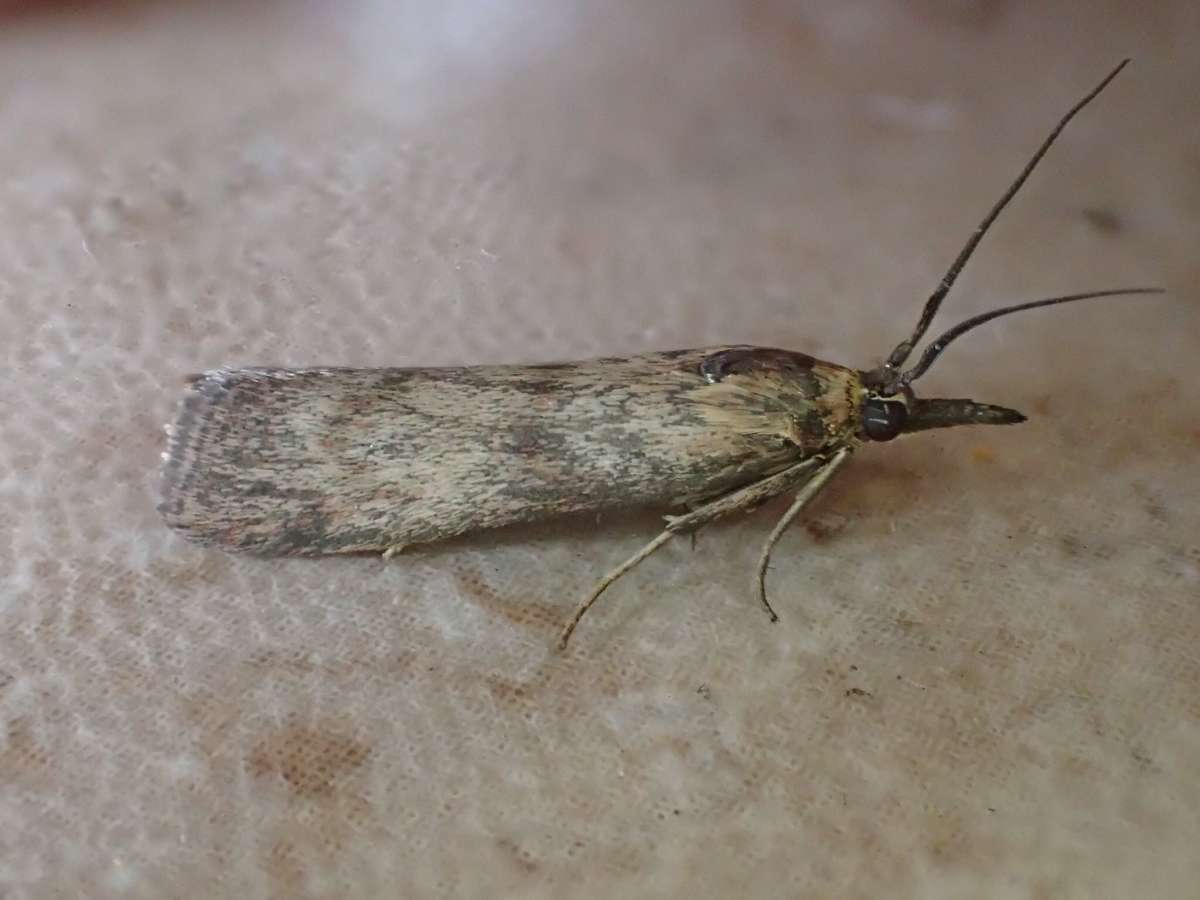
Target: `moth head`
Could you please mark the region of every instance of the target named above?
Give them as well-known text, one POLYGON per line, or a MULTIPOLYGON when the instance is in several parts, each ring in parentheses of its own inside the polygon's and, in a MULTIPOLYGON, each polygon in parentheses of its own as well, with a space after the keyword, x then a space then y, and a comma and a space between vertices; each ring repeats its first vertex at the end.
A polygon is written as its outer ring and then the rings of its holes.
POLYGON ((1026 420, 1025 416, 1016 410, 1001 406, 976 402, 970 399, 918 398, 910 388, 894 395, 886 396, 869 390, 861 408, 861 436, 867 440, 879 442, 890 441, 901 435, 925 430, 963 425, 994 425, 1017 424, 1026 420))
POLYGON ((930 429, 950 427, 958 425, 1001 424, 1015 424, 1025 421, 1026 417, 1020 412, 1005 407, 981 403, 968 399, 919 399, 910 387, 905 386, 893 394, 884 394, 869 388, 860 408, 860 438, 875 442, 888 442, 902 435, 930 429))
POLYGON ((1162 293, 1160 288, 1132 288, 1081 293, 1043 299, 999 308, 970 318, 950 329, 926 346, 917 363, 909 369, 903 368, 913 351, 923 338, 953 284, 991 225, 1016 194, 1069 121, 1107 86, 1130 60, 1124 60, 1060 120, 1018 176, 972 234, 926 303, 911 335, 897 345, 881 366, 861 374, 866 393, 862 406, 860 434, 866 440, 889 441, 903 433, 968 424, 1012 424, 1024 421, 1025 417, 1017 411, 964 399, 916 399, 911 384, 926 372, 949 344, 963 334, 993 319, 1023 310, 1096 298, 1120 295, 1162 293))
POLYGON ((921 324, 913 337, 901 343, 884 364, 862 375, 867 393, 862 405, 861 435, 867 440, 888 442, 901 434, 956 425, 1013 424, 1025 421, 1026 416, 1015 410, 965 399, 918 399, 911 387, 913 381, 925 374, 949 344, 963 334, 993 319, 1018 311, 1082 300, 1119 295, 1162 293, 1160 288, 1130 288, 1068 295, 1038 300, 995 309, 970 318, 953 327, 928 344, 915 366, 904 371, 901 367, 927 327, 921 324))
POLYGON ((879 442, 891 441, 906 431, 906 427, 910 416, 910 404, 916 402, 912 390, 905 390, 889 396, 881 394, 874 390, 868 390, 861 407, 861 434, 864 439, 879 442))

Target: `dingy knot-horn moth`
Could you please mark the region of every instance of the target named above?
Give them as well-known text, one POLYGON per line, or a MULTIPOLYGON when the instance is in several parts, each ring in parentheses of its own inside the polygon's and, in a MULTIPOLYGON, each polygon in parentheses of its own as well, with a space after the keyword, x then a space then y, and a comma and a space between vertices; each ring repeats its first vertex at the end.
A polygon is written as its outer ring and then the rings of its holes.
POLYGON ((563 364, 442 368, 222 368, 195 377, 169 432, 159 509, 168 525, 203 545, 266 555, 317 555, 370 551, 389 556, 403 546, 572 512, 686 504, 689 512, 669 517, 662 533, 602 579, 566 622, 558 642, 563 648, 582 617, 608 586, 674 537, 782 494, 796 492, 792 503, 764 544, 755 573, 755 594, 772 621, 778 619, 766 597, 765 576, 773 546, 788 526, 862 443, 889 441, 903 434, 960 425, 1014 424, 1026 418, 1015 410, 965 399, 918 399, 911 387, 953 339, 989 320, 1021 310, 1107 296, 1162 292, 1157 288, 1128 288, 1071 294, 1007 306, 965 320, 929 343, 913 367, 904 367, 978 243, 1070 120, 1118 74, 1126 59, 1064 116, 983 220, 926 303, 914 331, 876 368, 862 371, 787 350, 746 346, 720 346, 563 364))

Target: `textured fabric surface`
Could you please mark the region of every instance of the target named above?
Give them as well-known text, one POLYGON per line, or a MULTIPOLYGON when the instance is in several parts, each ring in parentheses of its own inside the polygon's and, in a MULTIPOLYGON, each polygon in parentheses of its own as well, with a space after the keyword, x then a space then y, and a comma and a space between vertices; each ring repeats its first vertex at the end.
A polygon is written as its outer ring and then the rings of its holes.
POLYGON ((1200 346, 1200 16, 1194 3, 817 2, 362 2, 8 6, 0 33, 0 521, 0 897, 72 897, 1195 897, 1200 877, 1200 404, 1191 372, 1200 346), (656 533, 658 511, 528 526, 380 559, 257 561, 198 549, 167 533, 154 511, 162 433, 188 373, 220 365, 402 365, 545 361, 732 342, 777 345, 869 367, 906 332, 946 263, 1057 117, 1124 54, 1136 62, 1069 131, 970 266, 939 325, 1002 303, 1071 290, 1163 282, 1172 295, 1013 316, 962 340, 920 384, 924 396, 970 396, 1028 412, 1025 426, 932 433, 864 450, 778 546, 769 584, 782 622, 770 626, 749 593, 752 562, 783 503, 667 547, 610 591, 562 656, 552 650, 556 629, 594 580, 656 533))

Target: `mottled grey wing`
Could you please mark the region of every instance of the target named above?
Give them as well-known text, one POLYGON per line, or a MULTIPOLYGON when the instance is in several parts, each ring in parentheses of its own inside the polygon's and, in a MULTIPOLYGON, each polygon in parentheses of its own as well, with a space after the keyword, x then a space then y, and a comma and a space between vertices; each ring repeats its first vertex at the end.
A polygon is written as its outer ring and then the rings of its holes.
POLYGON ((196 378, 170 431, 160 510, 168 524, 202 543, 268 554, 314 554, 377 550, 573 511, 668 503, 727 490, 776 469, 796 454, 783 440, 740 432, 726 425, 701 398, 710 386, 699 364, 715 351, 703 349, 564 365, 425 369, 223 369, 196 378))

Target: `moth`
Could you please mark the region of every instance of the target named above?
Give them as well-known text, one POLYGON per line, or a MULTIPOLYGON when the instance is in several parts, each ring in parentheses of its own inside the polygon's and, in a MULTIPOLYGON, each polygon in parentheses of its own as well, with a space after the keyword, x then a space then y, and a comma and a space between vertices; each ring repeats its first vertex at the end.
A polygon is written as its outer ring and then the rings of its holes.
POLYGON ((924 307, 914 330, 875 368, 860 370, 784 349, 736 345, 671 351, 557 364, 439 368, 221 368, 193 377, 169 433, 159 510, 169 526, 201 544, 264 555, 314 555, 369 552, 390 556, 407 545, 575 512, 646 506, 677 509, 658 536, 603 577, 565 624, 558 643, 564 648, 578 622, 609 585, 676 536, 689 533, 724 515, 751 509, 774 497, 794 492, 794 500, 764 542, 755 572, 754 591, 772 621, 778 619, 766 596, 765 577, 773 547, 786 529, 863 443, 960 425, 1006 425, 1025 421, 1016 410, 967 399, 919 399, 912 387, 952 341, 986 322, 1018 311, 1121 294, 1157 293, 1159 288, 1127 288, 1071 294, 1006 306, 966 319, 929 343, 912 367, 904 368, 977 245, 1071 119, 1116 77, 1126 59, 1064 116, 970 237, 924 307))

